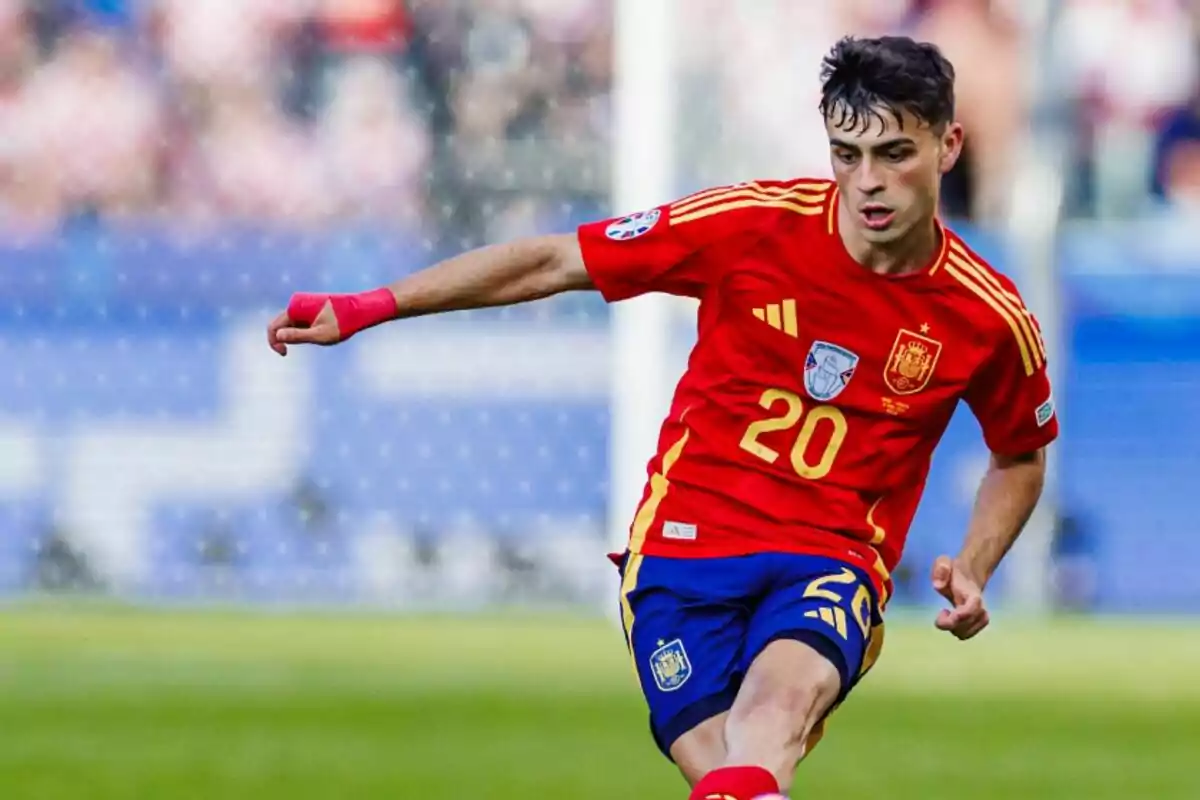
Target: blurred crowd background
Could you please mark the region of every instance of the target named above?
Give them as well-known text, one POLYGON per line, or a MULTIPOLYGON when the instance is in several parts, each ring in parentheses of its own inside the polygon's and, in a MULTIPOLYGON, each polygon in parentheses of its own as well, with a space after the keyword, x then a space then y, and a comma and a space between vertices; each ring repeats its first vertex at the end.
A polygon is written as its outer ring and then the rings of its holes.
MULTIPOLYGON (((199 228, 227 222, 309 231, 335 225, 402 226, 431 236, 495 240, 605 210, 609 171, 612 8, 608 0, 0 0, 0 226, 11 235, 41 234, 84 219, 122 225, 136 221, 199 228)), ((676 46, 680 99, 681 165, 690 185, 779 171, 781 162, 796 174, 825 175, 829 170, 820 121, 814 114, 819 59, 840 33, 909 32, 940 44, 959 69, 959 112, 969 131, 967 157, 948 185, 946 213, 986 222, 1005 214, 1013 151, 1033 106, 1023 74, 1037 46, 1017 0, 758 0, 753 3, 695 0, 679 15, 676 46), (685 132, 700 125, 716 126, 718 136, 688 137, 685 132)), ((1188 208, 1200 193, 1200 114, 1197 110, 1197 7, 1191 0, 1066 0, 1052 50, 1058 108, 1073 137, 1069 212, 1074 216, 1112 218, 1153 213, 1165 204, 1188 208)))
MULTIPOLYGON (((540 586, 560 597, 603 598, 612 589, 603 550, 608 496, 608 310, 594 297, 564 298, 497 314, 460 315, 377 332, 333 353, 273 359, 261 341, 262 326, 293 290, 355 290, 379 284, 465 248, 632 210, 612 207, 614 0, 0 0, 0 474, 0 591, 88 586, 185 596, 234 590, 284 598, 405 597, 441 592, 479 601, 540 586)), ((1020 270, 1008 254, 1015 160, 1036 113, 1067 139, 1066 225, 1055 247, 1064 328, 1062 502, 1054 545, 1059 602, 1075 607, 1200 609, 1200 550, 1187 497, 1199 472, 1200 424, 1189 411, 1200 382, 1200 264, 1191 222, 1200 212, 1200 4, 1191 0, 1062 0, 1051 42, 1040 40, 1023 0, 677 0, 671 49, 676 193, 748 178, 830 174, 818 104, 820 59, 840 35, 906 32, 940 43, 956 66, 967 153, 946 183, 944 214, 998 267, 1020 270)), ((984 456, 970 421, 951 426, 900 579, 900 601, 930 599, 920 576, 936 551, 956 546, 984 456)))
POLYGON ((229 221, 278 229, 311 230, 346 224, 454 232, 492 239, 537 225, 577 194, 595 201, 605 193, 611 27, 609 4, 592 0, 489 0, 485 2, 372 0, 3 0, 0 5, 0 126, 5 132, 0 161, 0 205, 4 228, 23 234, 52 231, 81 218, 119 225, 138 220, 197 229, 229 221))

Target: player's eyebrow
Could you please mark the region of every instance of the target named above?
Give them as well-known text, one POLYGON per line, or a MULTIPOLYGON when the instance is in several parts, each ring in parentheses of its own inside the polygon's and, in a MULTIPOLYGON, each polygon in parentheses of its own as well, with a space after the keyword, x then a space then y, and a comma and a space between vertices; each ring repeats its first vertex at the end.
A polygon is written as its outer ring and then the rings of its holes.
MULTIPOLYGON (((870 148, 873 150, 883 150, 905 145, 914 145, 915 141, 911 137, 903 136, 899 136, 884 141, 873 143, 870 148)), ((834 146, 856 151, 861 151, 860 145, 836 138, 830 138, 830 144, 834 146)))

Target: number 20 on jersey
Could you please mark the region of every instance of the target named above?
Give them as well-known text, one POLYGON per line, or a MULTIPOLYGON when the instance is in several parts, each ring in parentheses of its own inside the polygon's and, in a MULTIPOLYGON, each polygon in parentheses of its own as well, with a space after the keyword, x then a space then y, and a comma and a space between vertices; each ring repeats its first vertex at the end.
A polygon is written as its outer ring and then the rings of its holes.
POLYGON ((824 478, 830 471, 846 436, 847 424, 845 417, 839 409, 831 406, 818 406, 807 410, 803 401, 796 393, 782 389, 768 389, 760 397, 759 406, 775 415, 750 423, 739 444, 742 449, 771 464, 777 463, 781 454, 758 440, 763 434, 800 427, 790 452, 790 462, 795 472, 801 477, 812 480, 824 478), (818 453, 810 453, 813 437, 822 426, 830 426, 830 437, 823 450, 818 453))

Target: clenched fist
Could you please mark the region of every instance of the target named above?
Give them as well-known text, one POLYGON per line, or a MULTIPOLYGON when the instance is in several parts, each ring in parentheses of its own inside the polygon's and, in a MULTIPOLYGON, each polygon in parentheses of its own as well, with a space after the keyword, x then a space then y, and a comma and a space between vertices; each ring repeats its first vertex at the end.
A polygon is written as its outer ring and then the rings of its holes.
POLYGON ((972 638, 984 629, 989 623, 989 616, 983 602, 983 591, 978 581, 967 572, 958 561, 943 555, 936 559, 932 571, 932 582, 935 590, 954 606, 940 612, 935 622, 937 628, 950 632, 961 640, 972 638))
POLYGON ((293 295, 286 310, 278 314, 267 327, 268 345, 282 356, 287 356, 287 344, 313 344, 327 346, 348 340, 357 332, 395 317, 397 313, 396 301, 391 289, 385 288, 358 294, 297 293, 293 295))

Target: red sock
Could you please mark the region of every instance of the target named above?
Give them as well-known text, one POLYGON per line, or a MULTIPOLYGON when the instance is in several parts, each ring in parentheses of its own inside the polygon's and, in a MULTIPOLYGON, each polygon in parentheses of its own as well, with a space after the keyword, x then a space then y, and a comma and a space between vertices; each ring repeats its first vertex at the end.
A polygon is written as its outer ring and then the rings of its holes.
POLYGON ((689 800, 752 800, 762 795, 779 793, 778 783, 770 772, 758 766, 733 766, 719 768, 706 774, 689 795, 689 800))

